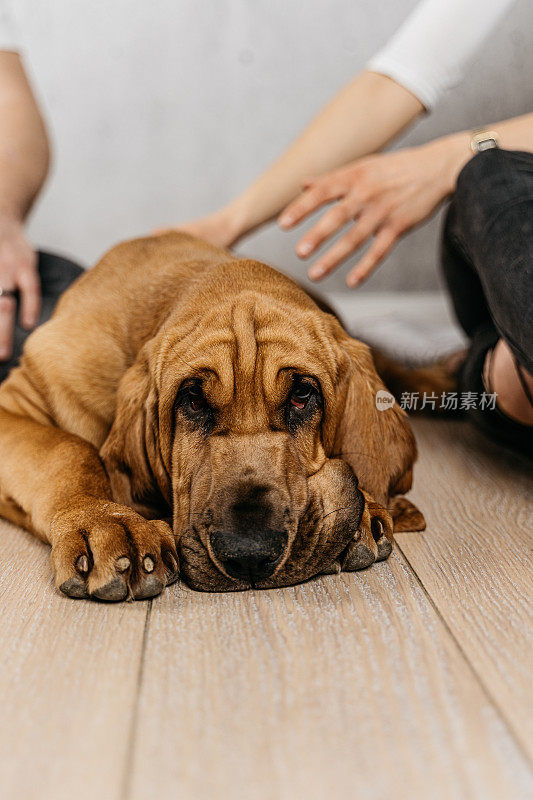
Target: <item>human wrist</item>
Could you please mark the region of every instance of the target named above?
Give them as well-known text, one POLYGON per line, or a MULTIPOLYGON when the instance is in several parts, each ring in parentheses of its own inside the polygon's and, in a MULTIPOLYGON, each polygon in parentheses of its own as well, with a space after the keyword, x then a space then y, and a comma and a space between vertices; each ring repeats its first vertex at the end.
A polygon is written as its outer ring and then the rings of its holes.
POLYGON ((226 230, 228 238, 230 239, 229 244, 233 244, 255 227, 255 225, 251 211, 251 205, 248 201, 246 195, 241 195, 230 202, 219 211, 218 215, 226 230))
POLYGON ((441 175, 443 196, 447 196, 451 194, 455 191, 458 177, 463 168, 474 155, 470 145, 471 141, 471 132, 463 132, 447 135, 431 142, 428 146, 433 149, 433 157, 437 158, 441 169, 441 175))
MULTIPOLYGON (((264 175, 225 207, 225 212, 232 230, 235 241, 242 237, 255 231, 265 224, 276 218, 291 199, 291 192, 285 191, 285 185, 279 186, 280 181, 274 181, 270 178, 266 179, 264 175)), ((294 194, 298 194, 298 181, 294 190, 294 194)))
POLYGON ((4 221, 13 225, 18 225, 23 226, 24 222, 24 216, 21 210, 15 202, 10 202, 7 198, 3 198, 0 193, 0 220, 4 221))

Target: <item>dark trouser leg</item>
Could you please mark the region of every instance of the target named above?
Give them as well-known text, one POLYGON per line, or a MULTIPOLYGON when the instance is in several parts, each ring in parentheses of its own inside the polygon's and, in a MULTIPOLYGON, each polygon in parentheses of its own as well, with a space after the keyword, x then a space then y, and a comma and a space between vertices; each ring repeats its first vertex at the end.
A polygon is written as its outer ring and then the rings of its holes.
MULTIPOLYGON (((39 324, 46 322, 51 316, 59 297, 84 270, 79 266, 69 260, 53 254, 40 252, 38 256, 38 268, 41 281, 42 293, 42 305, 39 324)), ((13 357, 8 361, 0 361, 0 382, 4 379, 12 368, 18 364, 24 343, 31 332, 24 329, 18 323, 19 310, 17 306, 17 318, 14 335, 13 357)))
POLYGON ((456 204, 452 201, 446 217, 442 242, 441 257, 441 265, 456 317, 459 323, 470 339, 481 326, 494 328, 492 319, 486 301, 480 279, 458 236, 458 230, 456 204))
MULTIPOLYGON (((486 353, 500 337, 506 341, 520 365, 533 374, 533 154, 490 149, 472 159, 461 173, 446 221, 443 240, 442 266, 457 317, 472 343, 461 377, 461 390, 483 392, 481 374, 486 353)), ((477 411, 468 415, 490 435, 522 450, 530 448, 532 443, 526 428, 497 412, 477 411)))

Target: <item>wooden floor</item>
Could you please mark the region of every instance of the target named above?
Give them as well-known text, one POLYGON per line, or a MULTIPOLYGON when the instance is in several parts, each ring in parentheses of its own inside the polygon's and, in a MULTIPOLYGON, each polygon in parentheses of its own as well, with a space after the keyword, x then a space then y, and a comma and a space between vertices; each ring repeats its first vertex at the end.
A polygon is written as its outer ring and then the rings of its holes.
POLYGON ((324 577, 295 588, 228 594, 200 594, 177 584, 154 601, 111 606, 67 599, 53 590, 46 547, 8 523, 0 523, 0 796, 5 800, 131 800, 212 800, 399 799, 407 798, 508 800, 533 797, 533 781, 528 762, 533 756, 531 569, 532 535, 531 477, 526 466, 483 441, 461 423, 421 420, 414 425, 421 449, 413 496, 425 513, 429 525, 423 534, 401 534, 391 559, 360 573, 324 577))

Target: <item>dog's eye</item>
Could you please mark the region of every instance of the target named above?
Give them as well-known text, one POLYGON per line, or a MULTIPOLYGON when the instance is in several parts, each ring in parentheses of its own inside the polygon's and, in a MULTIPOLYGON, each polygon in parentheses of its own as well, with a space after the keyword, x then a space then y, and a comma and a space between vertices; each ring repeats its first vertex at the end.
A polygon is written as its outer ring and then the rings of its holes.
POLYGON ((205 410, 207 406, 207 404, 201 388, 198 386, 192 386, 187 389, 186 396, 187 403, 190 409, 194 412, 199 412, 205 410))
POLYGON ((293 379, 293 384, 284 405, 285 423, 290 432, 295 433, 300 426, 304 425, 306 422, 316 418, 316 412, 323 408, 323 402, 320 388, 308 379, 296 375, 293 379))
POLYGON ((290 404, 298 410, 303 410, 306 406, 311 398, 316 392, 316 391, 312 385, 303 383, 292 390, 290 397, 290 404))
POLYGON ((215 422, 215 412, 209 403, 205 396, 201 385, 199 381, 192 382, 188 381, 182 384, 176 398, 176 406, 180 410, 182 415, 197 429, 201 431, 204 435, 208 435, 212 432, 215 422))
POLYGON ((186 412, 197 414, 208 411, 210 407, 205 397, 201 384, 198 382, 187 382, 181 386, 177 396, 177 404, 186 412))

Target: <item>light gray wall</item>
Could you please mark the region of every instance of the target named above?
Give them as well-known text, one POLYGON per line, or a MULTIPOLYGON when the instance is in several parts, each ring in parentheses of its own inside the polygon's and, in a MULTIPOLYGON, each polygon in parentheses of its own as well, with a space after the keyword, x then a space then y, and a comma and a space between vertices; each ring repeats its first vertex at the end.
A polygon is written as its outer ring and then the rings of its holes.
MULTIPOLYGON (((415 0, 142 0, 14 0, 27 47, 27 59, 49 121, 55 148, 53 175, 31 221, 33 241, 91 263, 115 241, 142 233, 162 223, 184 220, 212 210, 240 190, 279 153, 328 98, 364 65, 415 5, 415 0)), ((521 0, 475 60, 467 80, 407 137, 406 142, 419 143, 439 134, 522 113, 533 108, 533 1, 521 0)), ((436 253, 438 226, 435 220, 402 243, 370 282, 368 289, 427 289, 437 286, 436 253)), ((301 277, 304 269, 293 254, 294 237, 272 227, 247 240, 240 249, 301 277)), ((343 277, 340 273, 323 284, 328 290, 343 287, 343 277)))

